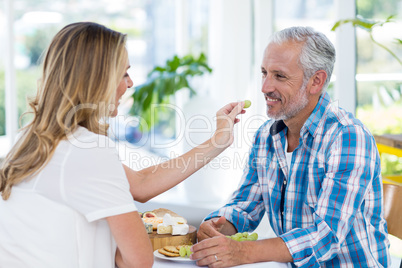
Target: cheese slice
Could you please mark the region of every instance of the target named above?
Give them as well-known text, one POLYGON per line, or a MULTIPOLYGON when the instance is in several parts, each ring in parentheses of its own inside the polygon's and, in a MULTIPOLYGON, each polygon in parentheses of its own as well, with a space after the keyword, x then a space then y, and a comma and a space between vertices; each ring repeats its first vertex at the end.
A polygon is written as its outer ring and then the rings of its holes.
POLYGON ((178 225, 173 225, 172 228, 172 235, 186 235, 188 233, 189 229, 189 225, 187 224, 176 224, 178 225))
POLYGON ((157 233, 160 234, 171 234, 172 232, 172 225, 167 225, 164 223, 160 223, 159 225, 158 223, 157 229, 157 233))
POLYGON ((164 215, 163 220, 163 224, 166 225, 172 225, 176 224, 176 222, 172 216, 168 213, 164 215))

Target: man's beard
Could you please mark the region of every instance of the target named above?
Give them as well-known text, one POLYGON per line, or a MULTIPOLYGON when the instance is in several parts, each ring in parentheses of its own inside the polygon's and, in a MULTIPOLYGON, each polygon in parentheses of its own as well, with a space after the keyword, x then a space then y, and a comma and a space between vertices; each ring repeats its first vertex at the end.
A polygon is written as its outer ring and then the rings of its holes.
MULTIPOLYGON (((308 105, 308 101, 306 89, 307 87, 307 83, 303 83, 296 96, 293 97, 291 102, 286 105, 288 106, 282 108, 275 114, 270 113, 270 108, 267 104, 267 115, 271 118, 277 120, 288 120, 294 117, 302 110, 308 105)), ((268 95, 270 94, 265 94, 266 96, 271 98, 275 98, 275 97, 268 95)))

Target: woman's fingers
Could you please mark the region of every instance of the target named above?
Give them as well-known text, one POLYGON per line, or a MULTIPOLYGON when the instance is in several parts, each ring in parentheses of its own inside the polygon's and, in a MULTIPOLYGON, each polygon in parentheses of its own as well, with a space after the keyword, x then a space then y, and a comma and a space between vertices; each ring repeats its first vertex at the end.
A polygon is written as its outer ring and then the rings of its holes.
POLYGON ((243 105, 244 107, 244 102, 239 102, 236 106, 235 105, 229 114, 229 116, 234 122, 235 120, 237 115, 241 114, 243 110, 244 112, 246 111, 244 110, 243 109, 243 105))
POLYGON ((239 103, 242 103, 240 102, 233 102, 231 103, 230 103, 221 108, 217 113, 218 114, 228 115, 239 103))
POLYGON ((231 103, 230 103, 221 108, 217 113, 217 115, 229 115, 231 112, 236 111, 237 111, 237 113, 236 115, 240 113, 243 109, 244 105, 244 102, 233 102, 231 103))
POLYGON ((234 139, 233 136, 233 126, 241 120, 236 117, 240 114, 244 114, 246 110, 243 110, 244 102, 233 102, 226 105, 219 110, 216 115, 217 117, 217 129, 214 135, 213 139, 216 145, 220 147, 225 148, 231 145, 234 139))

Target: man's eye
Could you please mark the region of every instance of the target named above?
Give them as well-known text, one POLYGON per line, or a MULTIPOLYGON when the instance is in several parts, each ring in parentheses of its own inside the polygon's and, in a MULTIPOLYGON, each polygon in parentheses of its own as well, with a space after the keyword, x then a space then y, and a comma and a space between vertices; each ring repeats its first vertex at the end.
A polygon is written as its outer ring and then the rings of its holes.
POLYGON ((128 77, 130 75, 127 73, 125 73, 124 77, 128 77))
POLYGON ((267 74, 267 72, 266 71, 262 71, 262 75, 264 78, 267 74))
POLYGON ((276 74, 276 76, 278 79, 282 79, 287 78, 285 76, 280 74, 276 74))

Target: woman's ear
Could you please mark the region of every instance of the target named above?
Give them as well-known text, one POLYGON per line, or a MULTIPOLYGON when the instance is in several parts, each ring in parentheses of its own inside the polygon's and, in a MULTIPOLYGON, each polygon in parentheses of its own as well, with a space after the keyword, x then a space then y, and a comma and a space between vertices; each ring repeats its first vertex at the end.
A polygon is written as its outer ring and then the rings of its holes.
POLYGON ((323 70, 319 70, 313 75, 311 79, 312 83, 310 89, 310 94, 314 95, 319 94, 320 94, 327 78, 327 73, 323 70))

